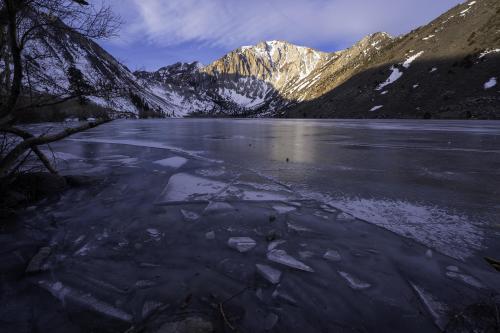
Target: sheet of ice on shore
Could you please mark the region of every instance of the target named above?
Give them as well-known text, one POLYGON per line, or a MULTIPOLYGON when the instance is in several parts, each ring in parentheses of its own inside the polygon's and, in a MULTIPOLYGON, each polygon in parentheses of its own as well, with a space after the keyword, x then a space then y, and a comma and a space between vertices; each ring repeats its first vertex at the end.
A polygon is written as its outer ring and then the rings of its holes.
POLYGON ((268 252, 267 255, 268 260, 296 269, 310 272, 314 272, 314 270, 310 267, 302 262, 287 254, 287 251, 275 249, 268 252))
POLYGON ((423 306, 424 306, 433 319, 436 324, 440 329, 444 331, 447 323, 447 318, 448 308, 444 304, 440 302, 432 295, 428 293, 422 288, 418 286, 411 282, 410 281, 410 285, 411 285, 423 306))
POLYGON ((466 284, 479 289, 483 289, 484 287, 482 283, 478 281, 475 277, 461 273, 460 273, 458 268, 453 266, 451 266, 447 268, 446 276, 452 279, 460 281, 466 284))
POLYGON ((272 208, 279 214, 285 214, 296 210, 296 207, 285 205, 273 205, 272 208))
POLYGON ((243 253, 251 250, 257 245, 256 241, 251 238, 247 237, 233 237, 228 240, 228 246, 239 251, 243 253))
POLYGON ((362 281, 359 279, 346 272, 340 271, 339 270, 339 275, 343 277, 347 282, 352 289, 357 290, 361 290, 370 288, 371 286, 369 283, 362 281))
POLYGON ((54 151, 45 150, 41 150, 48 158, 52 157, 57 160, 65 161, 76 160, 82 160, 85 159, 81 157, 70 153, 54 151))
POLYGON ((195 176, 185 173, 179 173, 170 177, 168 184, 160 196, 162 201, 169 202, 198 201, 205 201, 210 200, 226 188, 228 184, 223 182, 195 176))
POLYGON ((50 293, 64 304, 69 301, 89 309, 107 316, 127 322, 132 322, 132 316, 124 311, 97 299, 87 292, 80 291, 64 285, 58 281, 53 283, 48 281, 39 281, 40 286, 50 292, 50 293))
POLYGON ((262 277, 268 281, 273 284, 278 284, 281 278, 282 272, 267 265, 260 264, 256 264, 257 271, 262 277))
POLYGON ((228 203, 224 202, 210 202, 204 210, 204 214, 222 213, 232 211, 234 210, 234 207, 228 203))
POLYGON ((289 199, 289 197, 284 195, 278 194, 273 192, 255 191, 243 191, 242 198, 243 200, 252 201, 285 201, 289 199))
POLYGON ((176 156, 160 160, 154 161, 153 163, 166 167, 172 168, 173 169, 177 169, 181 167, 185 164, 186 164, 188 160, 182 157, 176 156))
POLYGON ((441 208, 402 201, 394 201, 356 198, 331 199, 330 204, 351 214, 355 217, 382 227, 402 236, 411 238, 427 246, 456 259, 462 260, 472 255, 474 251, 482 249, 483 232, 479 227, 472 224, 466 216, 451 213, 441 208))
POLYGON ((221 161, 210 159, 200 155, 202 152, 197 151, 193 151, 167 145, 160 142, 139 140, 127 139, 119 139, 97 138, 73 138, 68 140, 82 142, 97 143, 118 144, 123 145, 127 145, 141 147, 145 147, 169 150, 170 151, 186 155, 196 159, 217 163, 221 163, 221 161))
POLYGON ((177 173, 170 178, 166 187, 160 195, 158 200, 165 203, 172 202, 199 201, 267 201, 282 202, 297 198, 293 194, 284 191, 280 192, 273 190, 259 190, 249 189, 249 184, 242 184, 235 182, 228 182, 190 174, 186 173, 177 173))

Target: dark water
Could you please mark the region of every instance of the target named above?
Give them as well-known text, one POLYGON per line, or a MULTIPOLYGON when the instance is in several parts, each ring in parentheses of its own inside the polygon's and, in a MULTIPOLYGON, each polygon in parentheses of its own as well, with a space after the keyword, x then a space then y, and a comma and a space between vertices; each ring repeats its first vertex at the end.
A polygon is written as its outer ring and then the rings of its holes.
POLYGON ((14 232, 3 233, 1 247, 5 269, 24 267, 41 246, 52 247, 41 273, 29 275, 4 273, 0 326, 11 332, 49 331, 53 332, 124 331, 135 325, 153 333, 165 323, 194 315, 211 321, 217 331, 231 331, 229 324, 242 332, 277 331, 307 332, 352 331, 416 332, 439 331, 453 315, 472 303, 488 300, 500 290, 499 274, 485 263, 482 256, 500 257, 500 206, 498 191, 500 180, 500 122, 417 121, 189 120, 116 121, 52 145, 58 164, 65 174, 87 174, 95 179, 91 185, 68 190, 63 196, 43 202, 25 211, 14 232), (231 237, 251 237, 257 246, 242 254, 226 244, 231 237), (256 264, 263 264, 281 272, 280 284, 273 284, 257 272, 256 264), (293 268, 269 259, 286 254, 306 265, 312 272, 293 268))

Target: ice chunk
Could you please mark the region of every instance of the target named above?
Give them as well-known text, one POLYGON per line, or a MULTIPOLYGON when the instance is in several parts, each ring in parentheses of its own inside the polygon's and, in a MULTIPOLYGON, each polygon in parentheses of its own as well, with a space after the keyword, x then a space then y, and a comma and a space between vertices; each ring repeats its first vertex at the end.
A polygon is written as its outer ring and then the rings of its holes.
POLYGON ((200 218, 200 217, 197 213, 189 211, 182 209, 181 208, 181 213, 183 216, 185 220, 190 221, 194 221, 200 218))
POLYGON ((369 283, 361 281, 350 274, 342 271, 337 272, 346 280, 351 288, 355 290, 360 290, 370 288, 371 286, 369 283))
POLYGON ((226 212, 234 210, 233 206, 227 203, 223 202, 210 202, 207 206, 204 211, 205 214, 226 212))
POLYGON ((155 240, 156 241, 160 241, 161 237, 161 233, 156 229, 152 228, 150 228, 146 230, 149 236, 155 240))
POLYGON ((174 175, 170 178, 168 183, 161 195, 161 199, 168 202, 173 202, 194 201, 199 200, 204 201, 209 200, 225 189, 229 184, 222 182, 200 177, 195 176, 185 173, 179 173, 174 175))
POLYGON ((337 261, 341 261, 341 256, 339 252, 335 250, 329 250, 324 254, 323 258, 327 259, 328 260, 336 262, 337 261))
POLYGON ((215 239, 215 232, 213 231, 209 231, 211 232, 207 232, 205 235, 205 237, 207 240, 211 240, 215 239))
POLYGON ((251 250, 256 246, 256 242, 252 238, 246 237, 233 237, 228 240, 228 245, 232 248, 236 249, 240 252, 246 252, 251 250))
POLYGON ((132 322, 132 316, 124 311, 97 299, 88 293, 79 291, 64 285, 58 281, 54 283, 46 281, 40 281, 39 284, 62 302, 71 301, 82 306, 107 316, 127 322, 132 322))
POLYGON ((459 272, 459 268, 456 266, 448 266, 445 268, 449 271, 455 272, 459 272))
POLYGON ((437 300, 433 296, 429 294, 422 288, 410 282, 410 284, 416 293, 420 300, 427 310, 432 317, 437 326, 444 332, 447 322, 447 318, 446 320, 448 310, 446 306, 442 303, 437 300))
POLYGON ((268 251, 274 250, 277 247, 282 244, 286 242, 285 240, 276 240, 271 242, 270 242, 268 246, 268 251))
POLYGON ((452 279, 458 280, 473 287, 480 289, 484 288, 484 287, 481 282, 480 282, 475 278, 471 276, 454 271, 448 271, 445 275, 452 279))
POLYGON ((273 208, 278 214, 285 214, 295 210, 297 209, 294 207, 289 206, 285 205, 274 205, 273 208))
POLYGON ((156 285, 157 284, 153 281, 147 280, 140 280, 136 282, 135 285, 138 288, 146 288, 151 287, 156 285))
POLYGON ((376 111, 384 107, 382 106, 384 105, 379 105, 372 107, 369 111, 371 112, 376 111))
POLYGON ((273 284, 278 284, 281 278, 282 272, 267 265, 260 264, 256 264, 257 270, 258 273, 264 278, 268 281, 273 284))
POLYGON ((280 291, 278 286, 274 292, 272 293, 272 297, 275 299, 279 299, 284 301, 292 305, 296 305, 297 303, 297 301, 291 296, 287 293, 280 291))
POLYGON ((288 228, 295 231, 300 232, 310 232, 311 230, 311 229, 301 226, 298 225, 294 223, 288 222, 290 223, 287 223, 288 228))
POLYGON ((268 260, 287 266, 300 270, 311 272, 315 271, 310 267, 300 261, 289 255, 283 250, 274 249, 274 250, 268 252, 267 255, 268 260))
POLYGON ((154 301, 147 301, 143 304, 142 313, 142 318, 144 319, 148 317, 158 309, 162 307, 163 305, 162 303, 154 301))
POLYGON ((31 260, 28 265, 26 269, 26 273, 34 273, 43 270, 43 264, 51 254, 51 248, 49 247, 42 247, 38 252, 31 260))
POLYGON ((271 313, 265 318, 264 323, 264 328, 267 330, 271 330, 277 323, 279 319, 279 318, 276 314, 272 313, 271 313))
POLYGON ((185 164, 187 163, 187 159, 184 159, 186 158, 175 156, 177 157, 173 157, 155 161, 154 163, 166 167, 177 169, 181 167, 185 164))
POLYGON ((85 235, 80 235, 73 243, 76 245, 78 245, 85 239, 85 235))
POLYGON ((328 205, 327 205, 324 204, 319 207, 326 212, 334 214, 337 213, 337 210, 333 208, 328 205))
POLYGON ((80 256, 84 256, 87 255, 91 248, 90 242, 84 245, 78 250, 76 251, 74 255, 80 256))

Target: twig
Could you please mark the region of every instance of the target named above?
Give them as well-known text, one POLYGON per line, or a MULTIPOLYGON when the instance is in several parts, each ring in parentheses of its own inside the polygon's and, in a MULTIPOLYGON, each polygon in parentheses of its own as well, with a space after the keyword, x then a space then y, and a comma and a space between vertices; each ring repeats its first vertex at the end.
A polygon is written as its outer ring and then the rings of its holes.
POLYGON ((223 307, 223 303, 219 303, 219 310, 222 316, 225 323, 230 329, 234 331, 235 329, 235 328, 230 322, 226 316, 223 307))

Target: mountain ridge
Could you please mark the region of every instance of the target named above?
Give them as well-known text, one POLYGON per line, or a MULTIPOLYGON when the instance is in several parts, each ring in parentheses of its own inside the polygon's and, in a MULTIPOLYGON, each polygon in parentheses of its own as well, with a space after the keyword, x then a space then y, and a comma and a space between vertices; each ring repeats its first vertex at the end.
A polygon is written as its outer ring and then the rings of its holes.
MULTIPOLYGON (((53 42, 53 64, 38 64, 43 76, 56 74, 64 85, 69 84, 65 69, 69 66, 76 66, 89 81, 98 78, 118 87, 124 95, 106 100, 100 97, 89 96, 89 100, 110 110, 114 117, 160 116, 165 117, 203 116, 276 117, 427 118, 463 118, 476 117, 499 118, 500 98, 495 82, 500 75, 500 3, 494 0, 476 0, 458 5, 427 24, 401 36, 393 37, 383 31, 367 35, 349 48, 329 53, 279 40, 263 41, 253 45, 236 48, 204 67, 198 62, 174 64, 162 67, 156 71, 130 71, 97 44, 74 33, 67 36, 48 36, 53 42), (492 85, 486 89, 482 86, 489 80, 492 85)), ((40 82, 41 89, 48 90, 40 82)))

